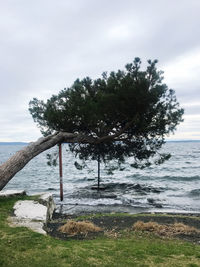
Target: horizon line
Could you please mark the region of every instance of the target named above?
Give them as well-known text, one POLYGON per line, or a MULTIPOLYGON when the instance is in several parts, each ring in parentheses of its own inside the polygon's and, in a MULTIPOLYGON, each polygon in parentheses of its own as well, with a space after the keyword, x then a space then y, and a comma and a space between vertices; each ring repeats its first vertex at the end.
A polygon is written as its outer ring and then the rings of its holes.
MULTIPOLYGON (((169 140, 165 140, 165 142, 200 142, 200 139, 179 139, 175 140, 171 139, 173 140, 167 139, 169 140)), ((0 144, 28 144, 33 142, 35 141, 0 141, 0 144)))

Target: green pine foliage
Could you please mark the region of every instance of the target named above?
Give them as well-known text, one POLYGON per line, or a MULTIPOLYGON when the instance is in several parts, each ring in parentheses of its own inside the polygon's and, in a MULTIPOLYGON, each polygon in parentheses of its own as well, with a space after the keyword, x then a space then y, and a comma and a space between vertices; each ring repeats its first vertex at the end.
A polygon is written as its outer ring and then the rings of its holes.
POLYGON ((70 144, 70 150, 76 154, 80 159, 84 161, 88 159, 98 160, 99 155, 102 162, 106 162, 113 160, 117 160, 119 164, 123 163, 126 157, 130 157, 134 158, 133 167, 145 167, 150 165, 152 157, 155 157, 154 163, 159 164, 170 157, 165 154, 159 154, 159 150, 165 142, 164 140, 166 136, 175 131, 177 125, 182 121, 183 109, 180 108, 173 90, 169 89, 163 81, 163 72, 158 70, 156 66, 157 60, 152 61, 148 59, 148 64, 145 70, 141 70, 141 59, 135 58, 133 62, 125 66, 125 70, 112 71, 109 75, 105 71, 100 79, 93 80, 88 77, 81 80, 77 79, 70 88, 66 88, 46 101, 40 100, 34 98, 30 103, 29 109, 35 122, 37 123, 44 135, 52 134, 56 132, 72 132, 86 135, 96 140, 93 144, 89 143, 70 144))

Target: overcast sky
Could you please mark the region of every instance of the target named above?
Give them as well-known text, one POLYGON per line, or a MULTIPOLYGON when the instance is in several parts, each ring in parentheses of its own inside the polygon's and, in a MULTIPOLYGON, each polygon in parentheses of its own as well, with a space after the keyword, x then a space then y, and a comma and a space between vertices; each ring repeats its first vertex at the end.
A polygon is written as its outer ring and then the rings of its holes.
POLYGON ((86 76, 93 78, 99 77, 103 71, 110 71, 124 68, 125 64, 130 62, 137 56, 145 63, 147 59, 159 59, 158 68, 164 71, 165 81, 170 88, 174 89, 181 106, 185 109, 184 122, 179 126, 175 135, 169 139, 200 139, 200 0, 68 0, 0 0, 0 141, 33 141, 42 136, 28 111, 28 103, 34 97, 45 100, 65 87, 69 87, 76 78, 82 78, 86 76))

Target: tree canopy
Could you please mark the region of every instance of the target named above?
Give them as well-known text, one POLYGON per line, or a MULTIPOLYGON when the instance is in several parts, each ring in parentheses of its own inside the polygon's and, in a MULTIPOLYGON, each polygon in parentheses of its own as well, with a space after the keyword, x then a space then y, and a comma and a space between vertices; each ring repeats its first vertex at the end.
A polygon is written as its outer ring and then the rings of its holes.
POLYGON ((163 72, 158 70, 156 66, 157 60, 152 61, 148 60, 146 69, 142 71, 140 58, 135 58, 133 63, 127 64, 124 70, 108 73, 104 72, 101 78, 92 80, 91 78, 87 77, 81 80, 77 79, 70 88, 66 88, 46 101, 35 98, 29 103, 29 110, 34 120, 40 128, 43 135, 45 136, 59 132, 67 132, 87 136, 88 138, 81 142, 78 141, 70 143, 70 150, 84 160, 91 159, 104 161, 117 160, 119 164, 125 161, 125 157, 132 157, 133 161, 132 166, 137 167, 149 166, 153 157, 156 164, 161 163, 170 156, 160 153, 159 150, 165 142, 166 135, 174 132, 178 124, 182 121, 183 109, 180 108, 173 90, 168 87, 163 81, 163 72))

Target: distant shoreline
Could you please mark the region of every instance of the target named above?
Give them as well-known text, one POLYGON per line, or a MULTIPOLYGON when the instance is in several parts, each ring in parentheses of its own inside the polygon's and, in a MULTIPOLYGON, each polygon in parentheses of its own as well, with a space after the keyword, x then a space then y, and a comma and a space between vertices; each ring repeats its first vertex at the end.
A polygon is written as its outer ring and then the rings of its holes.
MULTIPOLYGON (((200 140, 167 140, 166 143, 181 143, 196 142, 200 142, 200 140)), ((0 142, 0 146, 3 145, 27 145, 31 142, 0 142)))
POLYGON ((167 140, 166 143, 175 142, 200 142, 200 140, 167 140))
POLYGON ((0 142, 0 145, 27 145, 30 143, 26 142, 0 142))

